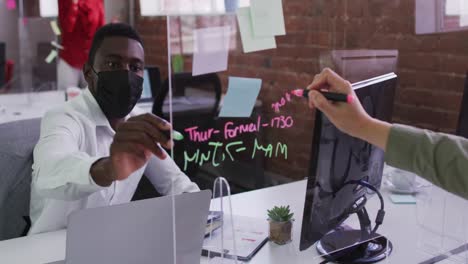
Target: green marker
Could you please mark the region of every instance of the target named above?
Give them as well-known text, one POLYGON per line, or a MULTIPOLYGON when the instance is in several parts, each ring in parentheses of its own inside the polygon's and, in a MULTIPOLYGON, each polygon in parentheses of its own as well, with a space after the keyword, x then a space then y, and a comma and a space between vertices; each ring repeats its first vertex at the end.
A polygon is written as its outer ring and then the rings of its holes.
MULTIPOLYGON (((184 139, 183 133, 182 135, 180 132, 173 130, 172 131, 172 136, 173 140, 178 141, 180 141, 184 139)), ((170 138, 170 131, 162 131, 163 134, 168 138, 170 138)))
POLYGON ((173 134, 173 139, 177 141, 180 141, 184 139, 183 133, 182 135, 180 132, 174 130, 172 136, 173 134))

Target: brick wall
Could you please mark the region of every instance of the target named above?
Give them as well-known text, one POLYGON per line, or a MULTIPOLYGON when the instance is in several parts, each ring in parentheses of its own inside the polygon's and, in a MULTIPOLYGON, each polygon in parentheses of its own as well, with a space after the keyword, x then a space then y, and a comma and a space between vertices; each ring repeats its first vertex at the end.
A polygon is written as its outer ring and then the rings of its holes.
MULTIPOLYGON (((240 41, 238 36, 238 49, 230 53, 228 71, 222 74, 225 89, 227 75, 263 78, 263 87, 259 98, 263 101, 265 118, 276 115, 270 106, 282 96, 285 90, 306 86, 319 71, 319 54, 324 51, 336 49, 399 49, 399 60, 397 73, 401 79, 397 90, 394 111, 394 121, 400 123, 446 132, 453 132, 456 127, 465 74, 468 70, 468 32, 461 32, 426 35, 415 35, 415 10, 414 0, 284 0, 284 7, 287 36, 276 37, 278 48, 274 50, 245 54, 241 52, 240 41)), ((276 160, 269 160, 266 165, 267 169, 294 179, 300 179, 307 175, 311 138, 313 112, 308 110, 305 103, 293 103, 282 108, 281 114, 295 117, 295 127, 290 130, 266 130, 267 141, 284 140, 289 145, 290 153, 288 161, 276 160)), ((162 18, 141 18, 137 7, 136 27, 143 36, 146 46, 148 63, 167 67, 166 21, 162 18)), ((190 70, 190 57, 186 65, 190 70)))

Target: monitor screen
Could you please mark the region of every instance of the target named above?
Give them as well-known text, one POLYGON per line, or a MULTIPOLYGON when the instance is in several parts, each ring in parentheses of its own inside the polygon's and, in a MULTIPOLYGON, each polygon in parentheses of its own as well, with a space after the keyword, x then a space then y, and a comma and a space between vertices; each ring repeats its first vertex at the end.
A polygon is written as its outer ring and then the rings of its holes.
MULTIPOLYGON (((306 197, 303 219, 300 250, 305 250, 319 240, 326 234, 336 228, 349 216, 348 211, 355 201, 364 195, 373 194, 366 189, 353 185, 343 185, 350 180, 364 180, 376 187, 380 187, 384 163, 384 151, 366 142, 343 133, 334 126, 321 112, 317 111, 312 145, 310 169, 307 186, 306 197)), ((357 96, 366 111, 370 116, 386 121, 391 121, 394 94, 396 83, 396 74, 391 74, 357 83, 353 85, 357 96)))
POLYGON ((152 97, 151 83, 149 75, 148 69, 145 69, 143 79, 144 77, 143 85, 143 89, 142 93, 141 100, 147 99, 151 99, 152 97))

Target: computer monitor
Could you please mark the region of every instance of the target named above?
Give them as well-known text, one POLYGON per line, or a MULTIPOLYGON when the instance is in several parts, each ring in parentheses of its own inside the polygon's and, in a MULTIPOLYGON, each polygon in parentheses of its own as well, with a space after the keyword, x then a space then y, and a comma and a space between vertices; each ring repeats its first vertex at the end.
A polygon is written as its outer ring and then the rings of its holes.
MULTIPOLYGON (((301 235, 300 250, 305 250, 317 242, 317 249, 321 255, 331 260, 342 261, 339 263, 371 263, 360 260, 373 258, 374 261, 384 258, 391 250, 391 246, 387 248, 387 240, 370 228, 370 221, 365 206, 368 196, 376 191, 381 199, 378 192, 381 182, 384 163, 384 151, 366 142, 343 133, 334 126, 321 112, 317 110, 316 114, 311 156, 310 170, 308 179, 301 235), (361 230, 350 230, 341 225, 352 213, 357 213, 361 224, 361 230), (365 241, 373 241, 372 247, 363 242, 365 241)), ((398 76, 392 73, 353 84, 354 89, 358 98, 369 115, 378 119, 391 122, 394 95, 398 76)), ((382 207, 378 214, 378 222, 383 219, 384 212, 382 207)))
POLYGON ((144 77, 143 85, 143 89, 140 101, 147 101, 147 100, 152 98, 151 87, 150 79, 149 76, 148 69, 145 69, 143 79, 144 77))
POLYGON ((161 85, 161 78, 159 68, 154 66, 147 66, 149 67, 145 67, 144 74, 143 91, 140 99, 139 102, 153 102, 153 98, 159 91, 160 93, 161 85))
POLYGON ((456 134, 463 137, 468 138, 468 72, 467 72, 465 81, 464 92, 461 104, 457 129, 456 134))

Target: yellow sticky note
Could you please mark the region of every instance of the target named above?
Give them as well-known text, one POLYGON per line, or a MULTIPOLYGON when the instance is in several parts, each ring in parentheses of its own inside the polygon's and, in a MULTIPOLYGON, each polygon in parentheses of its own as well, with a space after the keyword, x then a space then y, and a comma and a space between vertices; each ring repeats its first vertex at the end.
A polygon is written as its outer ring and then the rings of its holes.
POLYGON ((47 57, 46 56, 45 62, 49 64, 56 58, 58 54, 56 50, 52 50, 47 57))
POLYGON ((50 20, 50 24, 53 31, 56 36, 61 35, 61 32, 56 20, 52 20, 51 22, 50 20))

